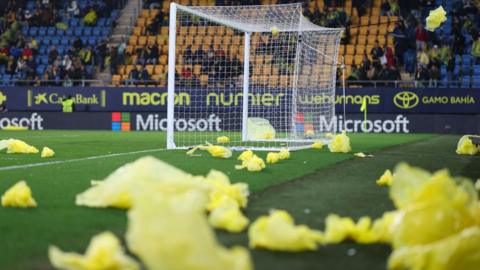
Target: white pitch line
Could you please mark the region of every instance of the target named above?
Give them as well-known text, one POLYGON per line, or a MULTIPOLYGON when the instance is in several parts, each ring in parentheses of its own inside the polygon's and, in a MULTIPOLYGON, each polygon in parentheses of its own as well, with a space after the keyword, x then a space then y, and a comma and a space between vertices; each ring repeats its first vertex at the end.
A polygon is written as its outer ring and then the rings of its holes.
POLYGON ((86 161, 100 159, 115 157, 122 156, 139 154, 165 151, 168 149, 147 149, 149 150, 145 150, 129 152, 109 154, 103 155, 93 156, 81 158, 66 160, 54 161, 38 163, 27 164, 10 166, 0 167, 0 171, 5 171, 19 169, 23 169, 35 167, 40 167, 53 165, 69 163, 86 161))

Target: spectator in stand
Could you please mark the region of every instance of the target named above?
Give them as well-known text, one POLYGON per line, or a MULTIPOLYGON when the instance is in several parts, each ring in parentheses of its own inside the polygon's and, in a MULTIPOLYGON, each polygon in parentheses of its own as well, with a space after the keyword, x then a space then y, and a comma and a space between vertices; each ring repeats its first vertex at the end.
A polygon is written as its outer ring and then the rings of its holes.
POLYGON ((59 54, 55 46, 52 46, 49 52, 48 57, 48 64, 53 64, 53 63, 57 58, 57 57, 59 54))
POLYGON ((118 53, 117 51, 118 59, 118 64, 120 65, 124 65, 125 63, 125 53, 127 46, 128 45, 124 42, 121 42, 118 47, 118 53))
POLYGON ((151 22, 146 28, 146 30, 147 34, 151 35, 155 35, 158 34, 160 28, 163 23, 164 14, 162 13, 160 9, 158 13, 151 22))
POLYGON ((451 54, 450 54, 448 59, 447 66, 447 80, 449 83, 450 86, 450 83, 453 79, 454 78, 455 64, 455 56, 451 54))
POLYGON ((441 64, 441 62, 440 51, 438 47, 438 45, 434 45, 428 52, 429 57, 431 65, 436 65, 438 68, 441 64))
POLYGON ((390 9, 390 5, 388 0, 383 0, 381 4, 380 10, 380 14, 381 16, 385 16, 389 15, 390 9))
POLYGON ((374 65, 381 66, 380 62, 380 58, 384 55, 384 52, 380 46, 378 40, 376 40, 374 44, 374 47, 372 48, 370 53, 372 58, 372 64, 374 65))
POLYGON ((155 45, 150 45, 148 46, 147 47, 147 64, 151 64, 153 65, 157 64, 157 63, 159 56, 159 51, 157 46, 155 45))
POLYGON ((416 62, 416 55, 415 50, 411 47, 409 47, 403 55, 403 61, 405 69, 405 71, 411 74, 411 75, 414 74, 415 70, 416 62))
POLYGON ((390 67, 395 65, 395 57, 392 48, 390 47, 386 44, 384 47, 384 56, 386 59, 386 63, 387 67, 390 67))
POLYGON ((415 29, 415 34, 416 46, 417 50, 422 50, 425 48, 427 40, 427 35, 426 31, 421 23, 418 23, 417 27, 415 29))
POLYGON ((400 9, 399 4, 397 0, 389 0, 389 5, 390 9, 388 15, 391 16, 398 16, 400 12, 400 9))
POLYGON ((8 59, 8 61, 6 69, 6 73, 11 75, 15 75, 14 74, 16 70, 16 64, 17 64, 14 57, 12 56, 11 55, 8 59))
POLYGON ((452 53, 450 49, 450 48, 446 42, 445 44, 443 44, 439 50, 440 52, 440 59, 442 63, 442 64, 447 65, 450 57, 452 53))
POLYGON ((371 66, 371 63, 368 57, 366 52, 365 51, 363 57, 362 61, 361 68, 362 69, 364 73, 366 73, 370 70, 371 66))
POLYGON ((145 66, 140 66, 139 75, 139 80, 140 80, 142 84, 149 84, 150 82, 150 76, 148 72, 144 67, 145 66))
POLYGON ((68 73, 72 69, 72 65, 73 63, 69 56, 70 55, 65 55, 62 62, 62 66, 63 70, 67 72, 68 73))
POLYGON ((453 29, 452 29, 454 36, 453 49, 453 53, 457 55, 462 55, 463 53, 464 48, 465 44, 465 38, 461 30, 455 28, 453 29))
POLYGON ((100 70, 101 71, 103 71, 105 68, 105 59, 107 55, 108 51, 107 45, 107 41, 104 39, 98 44, 97 44, 95 57, 96 55, 97 59, 97 63, 99 64, 100 70))
POLYGON ((418 65, 426 69, 428 66, 430 62, 429 56, 428 56, 426 48, 422 49, 424 50, 418 51, 417 55, 417 59, 418 65))
POLYGON ((67 13, 69 17, 78 17, 80 14, 80 10, 78 6, 78 4, 76 0, 72 0, 70 3, 70 4, 67 9, 67 13))
POLYGON ((203 62, 205 55, 205 51, 203 50, 203 46, 199 46, 199 47, 195 52, 193 56, 193 64, 199 64, 203 63, 203 62))
POLYGON ((436 87, 438 86, 438 82, 440 79, 440 71, 437 65, 436 64, 432 64, 431 69, 430 67, 430 72, 429 77, 430 75, 429 87, 436 87))
POLYGON ((73 48, 77 51, 79 51, 84 47, 83 42, 80 37, 79 37, 75 39, 73 43, 73 48))
POLYGON ((128 82, 126 82, 130 85, 135 85, 139 79, 140 78, 139 69, 138 69, 134 67, 130 72, 128 76, 128 82))
POLYGON ((478 36, 475 40, 472 45, 471 53, 472 55, 475 59, 475 63, 476 65, 480 64, 480 36, 478 36))
POLYGON ((109 56, 110 60, 110 71, 112 75, 116 73, 119 62, 118 50, 117 46, 113 45, 110 48, 109 56))
POLYGON ((82 48, 79 52, 79 58, 80 58, 83 65, 89 65, 93 64, 93 60, 95 56, 94 52, 91 46, 90 46, 86 48, 82 48))
POLYGON ((26 79, 27 64, 26 59, 23 57, 19 57, 17 61, 16 69, 15 71, 19 79, 23 80, 26 79))
POLYGON ((423 83, 425 82, 428 82, 430 79, 430 75, 428 70, 423 66, 419 65, 416 72, 415 79, 419 84, 420 87, 424 87, 427 86, 423 83))

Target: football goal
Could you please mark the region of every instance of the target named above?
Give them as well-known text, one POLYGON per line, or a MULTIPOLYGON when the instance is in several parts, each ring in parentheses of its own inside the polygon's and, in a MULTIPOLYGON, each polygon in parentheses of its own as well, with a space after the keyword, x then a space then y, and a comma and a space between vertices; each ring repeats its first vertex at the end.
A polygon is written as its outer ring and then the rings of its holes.
POLYGON ((325 140, 325 133, 334 133, 332 122, 335 112, 335 88, 338 50, 342 29, 327 28, 315 25, 303 16, 302 4, 247 6, 184 6, 172 3, 170 7, 169 35, 168 76, 167 148, 171 149, 192 147, 207 142, 216 144, 218 136, 226 136, 230 140, 223 145, 236 149, 276 150, 282 148, 294 150, 309 147, 313 141, 325 140))

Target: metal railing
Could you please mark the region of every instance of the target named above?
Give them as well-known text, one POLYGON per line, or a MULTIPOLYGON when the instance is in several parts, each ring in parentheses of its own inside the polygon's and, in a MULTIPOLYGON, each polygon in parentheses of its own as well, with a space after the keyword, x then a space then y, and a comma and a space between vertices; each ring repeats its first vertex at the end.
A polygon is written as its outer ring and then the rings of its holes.
MULTIPOLYGON (((0 87, 5 86, 74 86, 86 87, 93 86, 107 87, 124 86, 152 86, 165 87, 166 85, 165 80, 160 81, 156 80, 123 80, 119 82, 114 82, 110 80, 89 79, 71 80, 28 80, 14 79, 16 80, 4 81, 0 81, 0 87)), ((362 87, 379 88, 450 88, 448 87, 457 88, 480 88, 480 82, 466 81, 440 81, 436 82, 432 81, 382 81, 378 80, 374 81, 369 80, 367 81, 346 81, 346 88, 358 88, 362 87)), ((342 87, 341 81, 337 81, 336 87, 342 87)))

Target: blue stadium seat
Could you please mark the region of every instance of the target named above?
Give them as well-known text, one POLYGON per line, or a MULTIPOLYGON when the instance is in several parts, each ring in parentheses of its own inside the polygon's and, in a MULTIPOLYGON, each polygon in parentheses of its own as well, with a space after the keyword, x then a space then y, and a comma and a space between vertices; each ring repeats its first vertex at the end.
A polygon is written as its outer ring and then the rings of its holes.
POLYGON ((104 18, 100 18, 99 20, 98 18, 97 25, 97 26, 102 27, 106 26, 106 19, 104 18))
POLYGON ((93 28, 92 34, 95 36, 100 36, 101 34, 101 29, 100 27, 97 27, 93 28))
POLYGON ((88 40, 88 45, 94 47, 96 45, 97 41, 98 40, 94 37, 90 37, 88 40))
POLYGON ((48 65, 48 56, 41 56, 41 64, 46 65, 48 65))
POLYGON ((111 29, 107 27, 105 28, 103 28, 102 31, 102 37, 106 37, 110 36, 111 32, 111 29))
POLYGON ((75 27, 75 36, 80 37, 83 35, 82 32, 82 28, 81 27, 77 27, 76 29, 75 27))
POLYGON ((47 34, 47 28, 45 27, 40 27, 38 31, 38 35, 42 36, 46 36, 47 34))
POLYGON ((56 46, 60 44, 60 39, 57 37, 53 37, 51 40, 51 44, 56 46))
POLYGON ((69 23, 70 27, 74 27, 79 26, 79 19, 77 18, 71 18, 69 21, 69 23))
POLYGON ((68 28, 67 30, 66 28, 65 35, 68 36, 72 36, 73 34, 73 29, 72 28, 68 28))
POLYGON ((43 75, 45 71, 45 69, 46 69, 44 65, 38 65, 36 69, 37 74, 39 75, 43 75))
POLYGON ((70 41, 70 38, 69 38, 65 36, 61 38, 61 45, 65 46, 69 45, 70 41))
POLYGON ((47 34, 50 36, 55 36, 56 32, 56 28, 54 27, 48 27, 47 34))
POLYGON ((48 53, 46 46, 40 46, 39 49, 39 55, 43 55, 48 53))
POLYGON ((29 32, 29 30, 28 26, 23 26, 21 32, 22 30, 22 34, 25 36, 27 36, 29 32))
POLYGON ((48 46, 51 44, 51 38, 46 36, 45 36, 42 41, 42 44, 48 46))
POLYGON ((6 66, 4 65, 0 65, 0 74, 4 74, 6 71, 6 66))
POLYGON ((65 34, 65 30, 61 29, 56 29, 56 35, 59 36, 64 36, 65 34))
POLYGON ((60 55, 64 55, 65 53, 65 47, 63 46, 58 46, 57 50, 59 54, 60 55))
POLYGON ((480 75, 480 65, 474 65, 473 67, 474 75, 480 75))
POLYGON ((83 34, 87 37, 91 36, 92 34, 92 28, 90 27, 84 27, 83 30, 83 34))
POLYGON ((32 36, 36 36, 38 32, 38 27, 30 27, 29 30, 29 35, 32 36))

